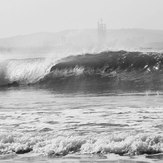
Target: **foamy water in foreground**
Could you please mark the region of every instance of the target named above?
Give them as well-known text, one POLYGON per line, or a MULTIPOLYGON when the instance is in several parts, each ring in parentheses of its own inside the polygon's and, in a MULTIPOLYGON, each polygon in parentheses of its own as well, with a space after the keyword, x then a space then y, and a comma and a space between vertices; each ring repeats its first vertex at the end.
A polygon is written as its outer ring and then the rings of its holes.
POLYGON ((118 94, 100 93, 67 93, 59 93, 55 91, 46 89, 38 89, 29 87, 27 88, 11 88, 0 90, 0 162, 71 162, 112 162, 123 163, 130 162, 134 163, 153 162, 163 162, 163 94, 159 92, 127 93, 118 94))

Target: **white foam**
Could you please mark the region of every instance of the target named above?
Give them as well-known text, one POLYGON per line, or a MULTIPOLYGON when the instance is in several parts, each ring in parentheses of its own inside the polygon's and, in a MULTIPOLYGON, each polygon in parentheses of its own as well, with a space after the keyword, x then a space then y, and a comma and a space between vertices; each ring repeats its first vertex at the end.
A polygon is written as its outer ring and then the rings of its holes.
POLYGON ((17 81, 19 84, 27 84, 36 82, 40 79, 44 77, 47 73, 49 73, 51 67, 55 62, 54 60, 44 59, 24 59, 20 60, 9 60, 3 61, 0 65, 0 76, 1 74, 0 81, 0 85, 4 85, 10 83, 17 81))
POLYGON ((59 156, 66 155, 71 153, 90 154, 95 154, 99 153, 103 154, 112 153, 123 155, 133 155, 150 154, 159 153, 163 152, 163 136, 159 135, 139 134, 134 135, 121 133, 122 134, 115 134, 107 136, 103 135, 97 135, 91 136, 93 135, 82 136, 74 135, 74 133, 59 133, 57 134, 53 132, 49 132, 45 134, 26 134, 24 135, 19 133, 7 134, 7 133, 0 136, 0 154, 7 154, 21 151, 25 151, 30 148, 36 153, 43 154, 49 156, 59 156))

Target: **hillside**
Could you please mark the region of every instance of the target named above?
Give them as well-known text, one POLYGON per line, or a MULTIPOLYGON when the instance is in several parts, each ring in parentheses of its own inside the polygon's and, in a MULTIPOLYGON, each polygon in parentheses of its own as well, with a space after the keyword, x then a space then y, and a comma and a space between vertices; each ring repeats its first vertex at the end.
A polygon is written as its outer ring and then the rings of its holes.
POLYGON ((20 57, 44 57, 48 55, 54 56, 57 55, 63 55, 63 56, 76 53, 97 52, 104 50, 128 50, 151 51, 163 51, 163 30, 156 30, 134 29, 127 29, 107 30, 106 35, 105 42, 99 43, 97 29, 85 29, 83 30, 68 30, 55 33, 38 33, 27 35, 16 36, 8 38, 0 38, 0 54, 4 56, 8 56, 13 57, 15 54, 20 57))

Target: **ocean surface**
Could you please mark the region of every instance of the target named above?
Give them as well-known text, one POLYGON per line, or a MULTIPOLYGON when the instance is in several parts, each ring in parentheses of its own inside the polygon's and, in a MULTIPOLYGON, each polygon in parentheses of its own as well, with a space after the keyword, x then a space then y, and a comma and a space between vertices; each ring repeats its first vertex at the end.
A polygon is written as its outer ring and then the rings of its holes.
POLYGON ((69 57, 59 61, 49 60, 43 58, 16 60, 6 60, 0 63, 0 162, 16 162, 23 163, 30 162, 39 163, 43 162, 76 163, 107 163, 163 163, 163 157, 163 74, 162 70, 163 60, 163 55, 159 53, 154 53, 146 54, 139 52, 130 52, 121 51, 117 52, 106 52, 94 55, 89 54, 69 57))

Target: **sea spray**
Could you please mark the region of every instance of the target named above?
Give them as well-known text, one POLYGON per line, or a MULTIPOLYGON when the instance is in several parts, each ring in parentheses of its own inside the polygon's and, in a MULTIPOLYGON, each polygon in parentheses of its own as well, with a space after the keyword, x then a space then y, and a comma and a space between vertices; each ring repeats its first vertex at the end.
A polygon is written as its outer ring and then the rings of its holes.
POLYGON ((42 78, 48 73, 49 73, 51 67, 54 63, 54 61, 52 60, 42 58, 38 58, 34 59, 34 58, 32 59, 24 59, 6 60, 0 63, 0 75, 1 73, 0 80, 0 85, 4 85, 11 84, 14 82, 18 83, 19 84, 24 84, 24 85, 37 82, 38 81, 42 78))

